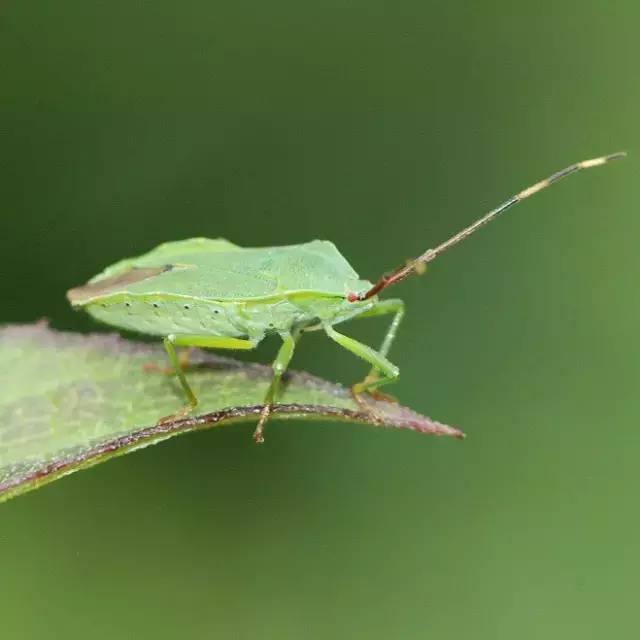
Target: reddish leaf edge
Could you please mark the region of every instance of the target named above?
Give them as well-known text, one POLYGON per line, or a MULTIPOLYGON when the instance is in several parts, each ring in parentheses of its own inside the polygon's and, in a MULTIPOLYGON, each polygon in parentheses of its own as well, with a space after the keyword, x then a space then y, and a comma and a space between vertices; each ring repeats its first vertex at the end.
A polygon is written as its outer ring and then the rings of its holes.
MULTIPOLYGON (((38 488, 77 471, 89 468, 114 457, 126 454, 175 436, 219 426, 257 419, 262 409, 262 404, 227 409, 142 428, 106 441, 79 453, 61 457, 29 474, 0 483, 0 503, 38 488)), ((398 419, 392 424, 364 410, 360 411, 323 405, 303 404, 275 404, 270 418, 277 420, 301 418, 316 420, 326 419, 366 424, 372 426, 412 430, 418 433, 463 439, 467 436, 461 430, 426 418, 398 419)))

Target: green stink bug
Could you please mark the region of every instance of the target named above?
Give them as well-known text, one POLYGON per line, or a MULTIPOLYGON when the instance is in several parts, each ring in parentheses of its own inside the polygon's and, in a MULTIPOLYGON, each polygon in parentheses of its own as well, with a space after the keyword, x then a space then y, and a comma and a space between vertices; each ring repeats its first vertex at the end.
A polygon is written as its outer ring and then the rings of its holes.
POLYGON ((616 153, 574 164, 521 191, 443 243, 380 278, 375 284, 362 280, 331 242, 315 240, 304 244, 277 247, 243 248, 222 239, 195 238, 161 244, 146 254, 114 263, 84 285, 67 291, 67 296, 74 308, 82 308, 98 320, 120 328, 162 337, 172 367, 189 403, 171 418, 184 416, 196 407, 197 400, 188 382, 174 346, 232 349, 253 349, 267 334, 276 333, 282 338, 282 344, 272 365, 273 375, 254 436, 255 442, 263 442, 263 429, 300 335, 305 331, 323 329, 330 338, 371 365, 372 369, 365 379, 352 387, 356 400, 365 392, 374 393, 380 386, 397 380, 400 369, 386 358, 404 313, 404 303, 398 299, 379 300, 376 294, 414 273, 422 273, 433 259, 512 206, 572 173, 624 157, 625 153, 616 153), (369 317, 392 313, 393 318, 378 351, 335 330, 335 325, 355 317, 369 317))

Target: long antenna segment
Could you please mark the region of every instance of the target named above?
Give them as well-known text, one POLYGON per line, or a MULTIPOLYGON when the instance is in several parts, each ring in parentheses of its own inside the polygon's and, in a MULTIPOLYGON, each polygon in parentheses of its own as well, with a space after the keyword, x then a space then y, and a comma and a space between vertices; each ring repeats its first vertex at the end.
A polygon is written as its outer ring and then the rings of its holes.
POLYGON ((409 261, 392 272, 384 275, 367 291, 359 294, 351 293, 347 294, 347 300, 353 302, 367 300, 386 288, 403 280, 413 273, 423 273, 426 265, 447 250, 460 242, 513 206, 566 177, 581 170, 603 165, 611 161, 626 157, 626 152, 617 152, 611 154, 579 162, 571 165, 534 184, 514 195, 476 221, 436 247, 428 250, 418 257, 409 261))

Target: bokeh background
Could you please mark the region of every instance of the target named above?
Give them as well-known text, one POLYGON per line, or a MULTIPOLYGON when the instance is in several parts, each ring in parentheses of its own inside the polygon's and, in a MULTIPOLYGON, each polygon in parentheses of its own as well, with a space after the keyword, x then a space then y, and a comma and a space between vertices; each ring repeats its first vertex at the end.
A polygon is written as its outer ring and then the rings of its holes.
MULTIPOLYGON (((223 236, 245 245, 270 245, 324 238, 333 240, 363 276, 371 278, 453 233, 513 192, 572 161, 621 149, 631 152, 625 162, 582 174, 541 194, 435 263, 428 276, 397 287, 409 310, 392 355, 403 371, 394 393, 409 406, 468 431, 464 443, 339 424, 272 423, 264 447, 253 446, 250 424, 180 438, 78 474, 0 507, 0 616, 3 638, 560 638, 635 637, 640 559, 638 392, 638 184, 640 12, 638 2, 322 2, 264 1, 4 2, 0 8, 0 249, 2 262, 0 322, 24 322, 47 316, 56 328, 89 331, 96 325, 68 308, 63 293, 114 260, 146 250, 162 241, 198 235, 223 236)), ((349 384, 365 369, 350 355, 313 333, 296 353, 295 366, 349 384)), ((383 320, 353 323, 349 333, 374 344, 383 333, 383 320)), ((277 345, 271 342, 254 356, 267 362, 277 345)))

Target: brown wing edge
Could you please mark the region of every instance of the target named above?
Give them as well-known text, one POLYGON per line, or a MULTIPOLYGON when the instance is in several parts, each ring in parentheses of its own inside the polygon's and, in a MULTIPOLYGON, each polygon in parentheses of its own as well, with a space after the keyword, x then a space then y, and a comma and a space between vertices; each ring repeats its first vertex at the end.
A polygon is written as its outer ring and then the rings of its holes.
POLYGON ((72 305, 80 305, 89 300, 108 293, 125 285, 132 284, 158 275, 165 272, 172 270, 173 265, 164 265, 160 267, 133 267, 123 273, 67 290, 66 297, 72 305))

